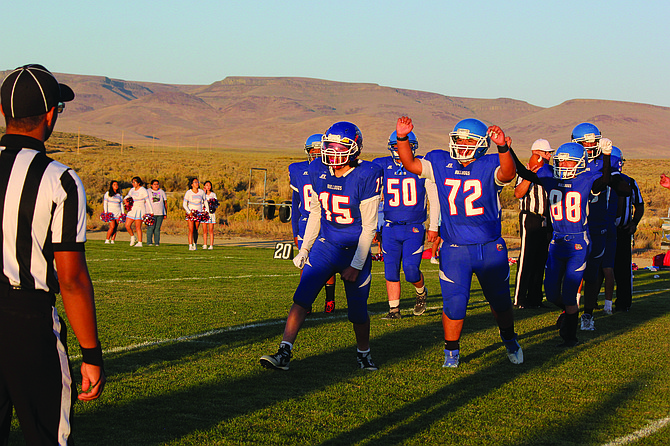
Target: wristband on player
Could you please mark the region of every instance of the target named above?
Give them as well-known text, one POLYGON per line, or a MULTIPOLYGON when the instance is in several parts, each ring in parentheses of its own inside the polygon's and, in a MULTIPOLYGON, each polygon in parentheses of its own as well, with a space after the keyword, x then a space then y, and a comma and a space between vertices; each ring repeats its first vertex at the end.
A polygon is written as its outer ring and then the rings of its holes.
POLYGON ((403 137, 397 136, 396 139, 398 141, 408 141, 409 137, 407 135, 403 137))
POLYGON ((83 348, 80 344, 80 348, 82 355, 82 361, 88 364, 94 365, 102 368, 103 364, 102 351, 100 343, 98 342, 97 346, 93 348, 83 348))
POLYGON ((498 150, 498 153, 505 153, 509 151, 509 147, 506 143, 504 146, 497 146, 498 150))

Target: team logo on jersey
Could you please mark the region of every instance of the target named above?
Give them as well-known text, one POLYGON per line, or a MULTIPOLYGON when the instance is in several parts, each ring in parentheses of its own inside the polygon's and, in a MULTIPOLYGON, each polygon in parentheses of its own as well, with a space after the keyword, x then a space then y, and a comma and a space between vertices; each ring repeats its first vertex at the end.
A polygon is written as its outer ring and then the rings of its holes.
POLYGON ((304 171, 303 174, 304 175, 309 175, 309 172, 308 171, 304 171))
POLYGON ((388 164, 387 169, 393 169, 393 166, 389 165, 388 164))
POLYGON ((582 250, 583 248, 581 244, 575 244, 575 250, 582 250))
POLYGON ((415 233, 420 233, 420 230, 418 228, 414 227, 412 227, 412 232, 415 233))
POLYGON ((470 171, 466 171, 456 170, 454 173, 457 175, 461 175, 468 176, 470 175, 470 171))
POLYGON ((453 168, 453 163, 448 163, 446 166, 446 168, 450 168, 449 169, 453 168))
POLYGON ((498 251, 502 251, 503 250, 503 246, 502 244, 498 244, 497 243, 496 248, 498 251))
POLYGON ((326 174, 324 173, 320 175, 319 179, 326 179, 326 174))

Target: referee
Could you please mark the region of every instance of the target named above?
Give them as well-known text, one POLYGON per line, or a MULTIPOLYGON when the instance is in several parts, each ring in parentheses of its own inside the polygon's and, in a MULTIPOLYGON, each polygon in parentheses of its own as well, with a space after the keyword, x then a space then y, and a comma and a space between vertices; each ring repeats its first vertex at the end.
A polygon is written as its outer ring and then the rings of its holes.
MULTIPOLYGON (((614 266, 614 277, 616 284, 616 300, 614 304, 614 311, 628 312, 632 304, 632 285, 633 277, 631 265, 632 261, 632 238, 644 213, 644 203, 637 182, 627 175, 620 174, 630 185, 633 193, 628 197, 619 197, 618 209, 616 222, 617 228, 617 243, 614 266)), ((623 165, 624 159, 619 160, 619 170, 623 165)))
POLYGON ((86 196, 81 180, 70 168, 47 157, 44 143, 50 136, 65 102, 74 100, 74 92, 67 86, 59 83, 47 69, 40 65, 27 65, 16 69, 7 76, 0 89, 1 107, 6 123, 6 133, 0 140, 0 236, 2 243, 0 278, 0 445, 8 441, 12 412, 15 408, 27 445, 65 445, 72 441, 70 431, 72 404, 77 397, 67 356, 66 327, 55 309, 55 294, 60 293, 69 321, 80 344, 83 360, 81 368, 83 394, 78 395, 80 400, 89 401, 99 397, 105 385, 101 347, 98 339, 93 288, 87 268, 84 251, 86 219, 86 196))
MULTIPOLYGON (((548 215, 547 195, 542 186, 518 177, 514 194, 520 201, 519 227, 521 246, 518 260, 515 284, 514 305, 518 308, 542 308, 543 295, 542 286, 545 265, 547 260, 549 243, 552 233, 551 224, 548 215)), ((543 165, 544 161, 548 162, 551 157, 552 150, 548 141, 544 139, 537 139, 530 148, 532 152, 528 168, 535 172, 543 165)))

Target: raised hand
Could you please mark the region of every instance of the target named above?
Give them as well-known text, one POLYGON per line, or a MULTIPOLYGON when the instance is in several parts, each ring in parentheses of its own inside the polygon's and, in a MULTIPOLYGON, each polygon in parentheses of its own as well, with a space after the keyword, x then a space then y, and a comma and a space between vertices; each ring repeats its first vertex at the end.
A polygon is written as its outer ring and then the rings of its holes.
POLYGON ((413 124, 411 118, 403 116, 398 119, 396 126, 396 131, 397 137, 404 137, 408 134, 413 130, 413 124))

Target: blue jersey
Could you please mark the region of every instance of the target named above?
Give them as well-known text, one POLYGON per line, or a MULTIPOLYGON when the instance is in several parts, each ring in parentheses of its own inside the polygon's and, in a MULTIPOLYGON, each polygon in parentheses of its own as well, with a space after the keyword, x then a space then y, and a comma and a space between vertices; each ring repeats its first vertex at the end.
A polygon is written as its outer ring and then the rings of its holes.
POLYGON ((305 228, 306 222, 309 216, 309 199, 312 189, 308 171, 309 161, 303 161, 290 164, 288 168, 289 172, 290 187, 293 191, 292 209, 294 213, 291 218, 294 237, 302 236, 305 228))
POLYGON ((332 174, 330 168, 324 165, 320 159, 315 159, 309 166, 308 171, 313 190, 314 196, 318 198, 321 206, 320 236, 325 238, 331 244, 342 247, 357 247, 362 229, 362 223, 360 207, 362 203, 379 195, 382 187, 383 175, 382 169, 376 164, 366 161, 359 161, 358 165, 339 178, 332 174))
POLYGON ((545 164, 536 172, 540 182, 547 192, 554 233, 561 233, 574 234, 587 231, 588 217, 588 205, 590 192, 594 181, 601 176, 601 172, 597 171, 586 170, 572 179, 556 179, 553 175, 553 167, 545 164))
POLYGON ((440 235, 445 243, 463 245, 488 243, 501 237, 501 208, 498 196, 503 186, 497 183, 495 176, 499 165, 499 158, 497 154, 485 155, 465 166, 454 160, 447 151, 437 150, 428 153, 425 157, 431 164, 438 193, 441 210, 440 235))
POLYGON ((384 220, 398 223, 423 224, 427 217, 427 198, 425 186, 425 180, 417 175, 407 171, 395 162, 391 156, 386 156, 372 161, 383 169, 383 196, 382 194, 384 220))
POLYGON ((291 189, 299 194, 300 200, 300 204, 299 208, 300 214, 298 218, 309 218, 309 198, 312 188, 308 171, 309 161, 291 163, 288 168, 289 170, 290 185, 291 189))

